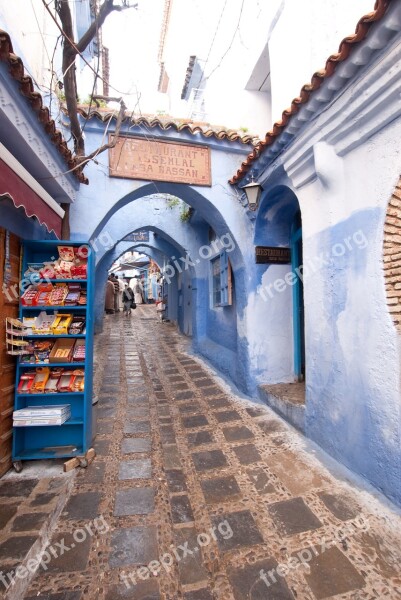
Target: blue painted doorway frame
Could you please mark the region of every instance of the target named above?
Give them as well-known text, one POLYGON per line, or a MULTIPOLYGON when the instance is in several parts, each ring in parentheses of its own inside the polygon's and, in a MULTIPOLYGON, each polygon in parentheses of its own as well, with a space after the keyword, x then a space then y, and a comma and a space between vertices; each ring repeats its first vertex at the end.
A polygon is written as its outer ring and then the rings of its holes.
POLYGON ((305 380, 305 346, 304 323, 304 312, 303 283, 299 274, 303 275, 301 268, 303 260, 302 255, 302 228, 294 223, 291 232, 290 242, 291 252, 291 261, 292 271, 297 276, 293 288, 293 325, 294 347, 294 371, 299 381, 305 380))

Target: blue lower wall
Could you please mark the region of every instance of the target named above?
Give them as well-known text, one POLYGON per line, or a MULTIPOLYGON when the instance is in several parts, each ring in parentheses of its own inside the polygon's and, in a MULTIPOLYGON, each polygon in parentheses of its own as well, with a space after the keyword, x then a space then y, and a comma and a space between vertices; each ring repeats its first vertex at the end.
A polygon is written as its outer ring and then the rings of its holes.
POLYGON ((380 210, 367 210, 356 213, 346 220, 308 240, 308 247, 324 254, 327 263, 318 272, 305 279, 306 305, 307 392, 306 399, 306 434, 336 458, 366 478, 386 494, 401 504, 401 438, 400 434, 401 412, 399 400, 399 370, 396 332, 387 309, 382 269, 381 242, 383 215, 380 210))

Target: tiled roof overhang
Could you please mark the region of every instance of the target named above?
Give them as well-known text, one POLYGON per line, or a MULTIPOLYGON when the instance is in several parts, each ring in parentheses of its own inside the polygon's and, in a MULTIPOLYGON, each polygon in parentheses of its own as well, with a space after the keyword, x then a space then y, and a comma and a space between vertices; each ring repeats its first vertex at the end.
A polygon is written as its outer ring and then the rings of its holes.
MULTIPOLYGON (((241 134, 237 131, 223 128, 200 122, 191 122, 169 117, 154 117, 142 115, 138 117, 132 116, 126 118, 124 122, 128 122, 132 125, 143 126, 147 128, 153 128, 158 127, 163 130, 174 129, 178 132, 188 132, 193 135, 200 134, 207 138, 213 137, 219 140, 226 140, 234 142, 240 142, 244 144, 251 144, 254 146, 260 142, 259 138, 248 134, 241 134)), ((79 107, 78 112, 86 119, 97 118, 104 122, 117 118, 114 112, 101 112, 98 110, 87 112, 84 107, 79 107)))
POLYGON ((339 51, 328 58, 324 69, 316 72, 312 75, 311 83, 303 85, 299 97, 294 98, 289 109, 285 110, 282 114, 282 119, 274 124, 273 128, 266 135, 264 140, 259 142, 243 163, 238 171, 228 182, 233 185, 238 184, 252 167, 256 160, 261 157, 265 150, 276 142, 292 122, 302 107, 310 101, 314 94, 326 80, 333 76, 338 66, 348 60, 352 52, 367 36, 372 26, 381 19, 382 19, 391 3, 398 0, 376 0, 374 10, 361 18, 356 27, 354 34, 343 39, 339 47, 339 51))
POLYGON ((33 110, 36 114, 46 133, 65 161, 69 170, 74 169, 73 174, 82 183, 89 183, 81 169, 75 169, 76 163, 70 150, 60 131, 56 129, 55 121, 51 118, 48 108, 43 105, 42 95, 35 91, 32 78, 25 73, 24 66, 21 58, 14 54, 10 37, 8 33, 0 29, 0 60, 8 63, 10 74, 18 83, 21 94, 28 100, 33 110))

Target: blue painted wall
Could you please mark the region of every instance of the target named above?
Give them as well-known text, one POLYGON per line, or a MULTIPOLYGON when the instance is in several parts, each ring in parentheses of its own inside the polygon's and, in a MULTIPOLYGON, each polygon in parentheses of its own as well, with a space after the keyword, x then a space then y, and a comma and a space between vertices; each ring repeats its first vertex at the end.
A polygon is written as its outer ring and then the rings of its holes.
POLYGON ((319 274, 321 285, 315 287, 315 299, 309 298, 309 317, 306 326, 308 356, 320 357, 309 364, 306 412, 306 433, 336 458, 372 481, 387 494, 397 500, 401 499, 401 444, 400 429, 401 415, 398 389, 399 381, 399 364, 390 377, 394 381, 383 380, 386 364, 395 354, 394 340, 388 334, 388 323, 374 316, 377 311, 377 295, 384 292, 382 279, 376 277, 372 265, 375 242, 382 229, 383 213, 378 208, 356 212, 345 220, 313 237, 309 242, 326 255, 328 264, 323 265, 319 274))

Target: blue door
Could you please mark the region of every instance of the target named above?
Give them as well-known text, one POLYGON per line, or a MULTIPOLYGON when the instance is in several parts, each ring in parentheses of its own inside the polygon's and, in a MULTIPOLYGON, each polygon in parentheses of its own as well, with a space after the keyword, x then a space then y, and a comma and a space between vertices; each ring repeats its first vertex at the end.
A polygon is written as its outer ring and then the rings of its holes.
POLYGON ((293 224, 290 243, 291 249, 291 258, 292 270, 296 275, 296 281, 293 287, 293 324, 294 346, 294 371, 299 381, 305 380, 305 344, 304 321, 304 305, 303 280, 299 277, 300 272, 302 277, 303 254, 302 251, 302 228, 300 225, 300 213, 293 224))

